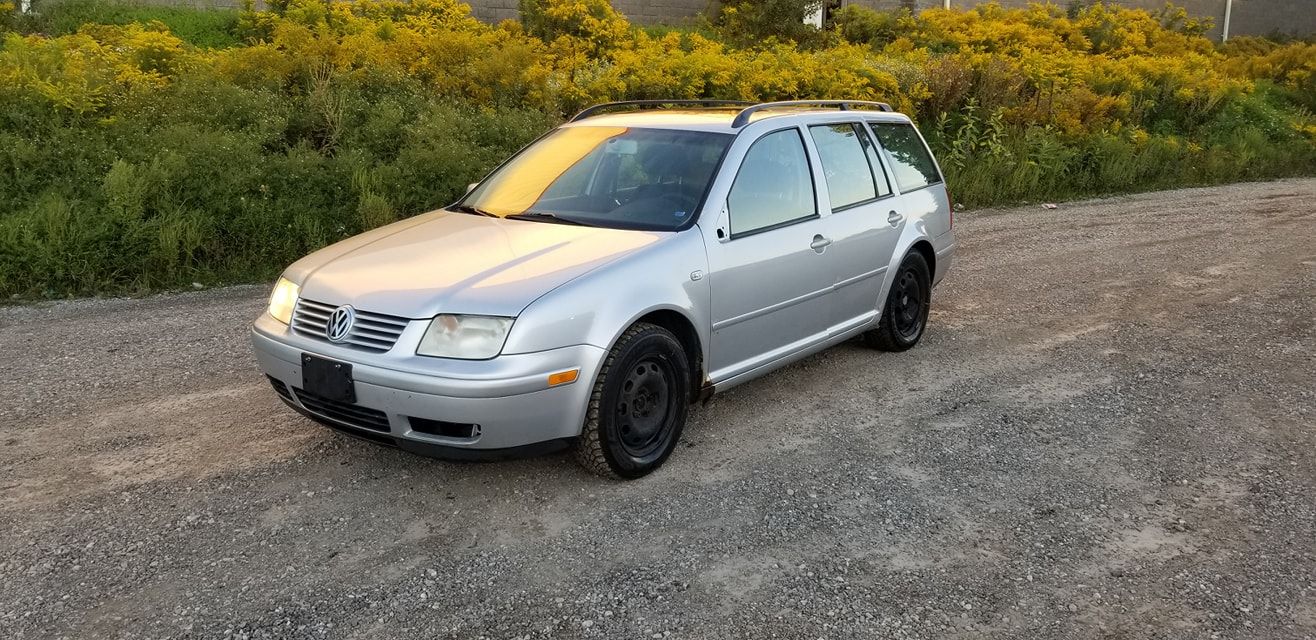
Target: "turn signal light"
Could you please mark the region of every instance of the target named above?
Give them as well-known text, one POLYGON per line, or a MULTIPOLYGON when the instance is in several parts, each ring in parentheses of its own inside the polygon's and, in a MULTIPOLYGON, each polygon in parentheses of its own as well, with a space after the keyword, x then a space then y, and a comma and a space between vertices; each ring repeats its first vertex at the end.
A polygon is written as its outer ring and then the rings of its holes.
POLYGON ((552 387, 561 385, 571 383, 577 380, 579 373, 579 369, 574 369, 555 373, 548 375, 548 386, 552 387))

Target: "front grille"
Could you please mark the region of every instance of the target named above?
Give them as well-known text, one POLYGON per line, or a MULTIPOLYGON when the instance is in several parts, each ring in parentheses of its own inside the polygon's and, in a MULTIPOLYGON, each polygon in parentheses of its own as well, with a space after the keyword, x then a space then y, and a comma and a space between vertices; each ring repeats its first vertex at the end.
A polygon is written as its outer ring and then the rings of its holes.
POLYGON ((386 446, 396 447, 397 443, 394 439, 386 434, 377 433, 344 426, 340 424, 330 421, 322 421, 321 424, 338 432, 386 446))
POLYGON ((305 391, 301 389, 294 389, 298 399, 307 410, 322 417, 362 429, 386 433, 390 431, 389 421, 386 414, 380 411, 353 404, 334 401, 305 391))
MULTIPOLYGON (((409 321, 405 318, 356 310, 355 320, 347 338, 341 343, 364 350, 375 352, 385 352, 391 349, 409 321)), ((337 307, 330 304, 299 298, 294 310, 292 328, 296 333, 327 342, 326 325, 331 315, 337 307)))

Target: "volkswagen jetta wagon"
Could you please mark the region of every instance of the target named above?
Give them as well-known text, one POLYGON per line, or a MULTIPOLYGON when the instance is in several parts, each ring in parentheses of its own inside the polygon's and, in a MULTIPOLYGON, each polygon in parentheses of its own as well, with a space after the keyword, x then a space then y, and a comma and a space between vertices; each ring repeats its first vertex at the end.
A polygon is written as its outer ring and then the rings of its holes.
POLYGON ((690 404, 855 336, 877 349, 900 352, 914 346, 925 331, 933 287, 946 275, 955 245, 951 204, 938 165, 910 119, 883 104, 846 101, 750 103, 652 101, 593 106, 521 150, 450 206, 363 233, 306 256, 286 269, 251 334, 259 364, 283 402, 312 419, 355 436, 425 454, 462 458, 502 456, 569 445, 583 466, 602 475, 636 479, 660 467, 678 443, 690 404))

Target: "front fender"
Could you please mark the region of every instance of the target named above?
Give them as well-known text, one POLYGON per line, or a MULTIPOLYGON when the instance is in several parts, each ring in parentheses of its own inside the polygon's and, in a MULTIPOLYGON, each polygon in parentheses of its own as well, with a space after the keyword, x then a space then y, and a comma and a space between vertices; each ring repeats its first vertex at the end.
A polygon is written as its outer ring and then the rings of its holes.
POLYGON ((702 238, 696 228, 683 231, 579 277, 549 292, 529 305, 516 320, 503 350, 507 354, 528 353, 582 344, 610 349, 623 331, 640 318, 655 311, 674 311, 689 320, 698 335, 705 360, 708 355, 710 289, 706 278, 707 260, 702 238), (698 280, 691 277, 696 270, 702 275, 698 280))

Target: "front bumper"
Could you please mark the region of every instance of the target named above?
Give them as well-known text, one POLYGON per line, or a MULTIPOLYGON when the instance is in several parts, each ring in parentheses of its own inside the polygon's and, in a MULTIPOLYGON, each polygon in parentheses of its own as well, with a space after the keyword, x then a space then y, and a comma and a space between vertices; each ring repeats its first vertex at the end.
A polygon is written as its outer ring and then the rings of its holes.
MULTIPOLYGON (((283 401, 305 415, 348 434, 426 454, 457 458, 497 456, 527 449, 547 448, 580 434, 593 382, 605 351, 595 346, 579 345, 535 353, 504 355, 487 361, 464 361, 419 357, 411 354, 367 353, 295 334, 264 313, 252 328, 252 341, 260 370, 269 376, 283 401), (302 391, 301 358, 306 354, 352 364, 357 402, 351 405, 328 403, 302 391), (546 382, 549 373, 580 368, 576 382, 549 388, 546 382), (434 427, 436 423, 459 426, 457 435, 440 435, 434 427)), ((393 351, 404 350, 401 343, 393 351)))

